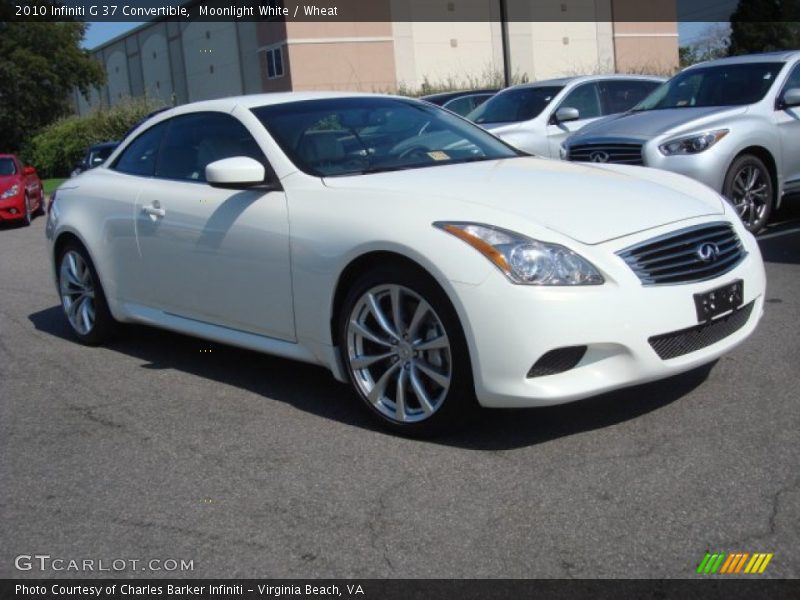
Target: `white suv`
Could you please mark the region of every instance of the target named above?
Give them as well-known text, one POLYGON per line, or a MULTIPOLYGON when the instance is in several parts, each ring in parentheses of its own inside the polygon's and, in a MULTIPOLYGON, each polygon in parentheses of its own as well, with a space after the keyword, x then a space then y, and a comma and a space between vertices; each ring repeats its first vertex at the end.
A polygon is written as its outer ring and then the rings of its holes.
POLYGON ((563 146, 563 156, 569 160, 637 164, 681 173, 704 183, 725 196, 734 206, 748 229, 756 233, 767 224, 772 211, 786 194, 800 191, 800 51, 759 54, 721 59, 692 66, 679 73, 629 112, 594 123, 568 139, 563 146))
POLYGON ((597 119, 628 110, 658 87, 666 79, 656 77, 617 75, 598 75, 546 80, 510 87, 500 92, 466 116, 513 146, 528 153, 558 159, 560 145, 568 136, 597 119))

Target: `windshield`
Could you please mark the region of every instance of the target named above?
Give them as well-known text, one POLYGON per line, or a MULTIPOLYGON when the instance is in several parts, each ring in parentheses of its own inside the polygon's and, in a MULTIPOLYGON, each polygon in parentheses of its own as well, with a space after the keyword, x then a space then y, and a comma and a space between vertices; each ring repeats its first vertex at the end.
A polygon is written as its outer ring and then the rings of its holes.
POLYGON ((768 62, 770 63, 747 63, 713 66, 690 69, 677 75, 658 88, 632 110, 641 111, 689 107, 742 106, 760 101, 771 87, 784 63, 768 62))
POLYGON ((357 174, 445 165, 454 163, 515 157, 521 154, 488 133, 440 108, 425 103, 385 97, 356 97, 301 101, 264 106, 252 110, 294 164, 304 172, 321 177, 357 174))
POLYGON ((0 158, 0 176, 10 176, 16 174, 16 167, 13 159, 9 158, 0 158))
POLYGON ((488 123, 515 122, 530 120, 538 116, 563 88, 563 86, 542 86, 540 87, 528 87, 512 89, 495 95, 468 115, 467 118, 479 124, 488 123))

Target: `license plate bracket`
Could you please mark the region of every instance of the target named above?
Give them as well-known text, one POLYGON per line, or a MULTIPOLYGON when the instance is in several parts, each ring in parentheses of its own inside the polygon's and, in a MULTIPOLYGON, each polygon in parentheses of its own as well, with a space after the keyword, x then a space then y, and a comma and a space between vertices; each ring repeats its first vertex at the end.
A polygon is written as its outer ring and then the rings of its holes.
POLYGON ((703 323, 711 320, 719 316, 737 309, 743 304, 744 293, 743 286, 743 280, 737 280, 725 285, 703 293, 694 294, 694 299, 698 322, 703 323))

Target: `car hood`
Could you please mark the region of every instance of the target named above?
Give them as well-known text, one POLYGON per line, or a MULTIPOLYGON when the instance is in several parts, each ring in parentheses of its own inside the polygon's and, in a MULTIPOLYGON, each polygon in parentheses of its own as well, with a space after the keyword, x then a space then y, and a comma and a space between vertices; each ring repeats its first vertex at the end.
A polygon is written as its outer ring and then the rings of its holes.
POLYGON ((492 132, 497 135, 514 131, 520 127, 521 123, 519 122, 494 122, 490 123, 482 123, 476 124, 487 130, 492 132))
POLYGON ((528 157, 432 167, 366 175, 325 178, 325 185, 333 188, 367 191, 376 195, 387 192, 403 196, 431 207, 439 197, 459 201, 453 214, 453 203, 443 203, 442 220, 473 220, 479 211, 470 210, 470 205, 481 205, 558 232, 582 243, 595 244, 674 222, 706 215, 724 214, 722 199, 711 190, 687 178, 663 171, 619 165, 578 164, 528 157))
POLYGON ((699 107, 695 108, 681 108, 623 113, 588 125, 569 139, 570 144, 585 142, 588 138, 621 137, 630 137, 644 139, 650 139, 669 132, 679 133, 693 129, 698 126, 716 121, 720 118, 726 118, 746 112, 747 107, 699 107))

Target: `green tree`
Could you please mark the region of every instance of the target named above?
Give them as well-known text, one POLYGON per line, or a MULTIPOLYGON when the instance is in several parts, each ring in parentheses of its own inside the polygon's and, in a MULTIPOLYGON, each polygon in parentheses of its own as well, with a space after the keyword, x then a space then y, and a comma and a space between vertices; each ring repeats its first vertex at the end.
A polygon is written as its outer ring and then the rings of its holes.
POLYGON ((740 0, 737 8, 731 16, 731 33, 727 54, 731 56, 752 53, 796 49, 800 46, 800 0, 740 0))
POLYGON ((69 94, 76 87, 85 95, 90 88, 104 84, 105 75, 101 65, 79 46, 87 25, 77 22, 14 22, 3 18, 0 22, 0 142, 4 151, 17 151, 26 139, 48 124, 70 112, 69 94))
POLYGON ((717 23, 705 28, 697 38, 690 44, 679 48, 679 58, 681 68, 689 66, 698 62, 712 60, 726 56, 729 43, 730 29, 729 24, 717 23))

